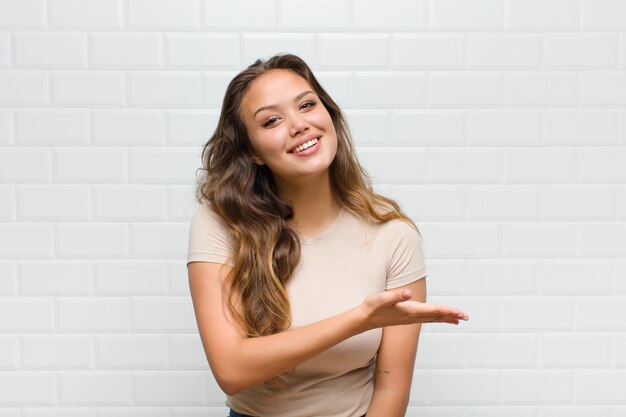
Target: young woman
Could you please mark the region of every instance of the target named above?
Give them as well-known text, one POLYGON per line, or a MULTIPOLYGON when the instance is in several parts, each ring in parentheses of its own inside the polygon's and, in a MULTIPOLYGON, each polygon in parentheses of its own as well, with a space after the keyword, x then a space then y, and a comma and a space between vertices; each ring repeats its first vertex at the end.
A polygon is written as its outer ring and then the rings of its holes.
POLYGON ((440 322, 457 324, 468 317, 458 309, 425 303, 426 291, 424 262, 419 231, 394 201, 374 193, 368 178, 356 159, 348 127, 339 107, 319 84, 309 67, 295 55, 280 55, 253 64, 236 76, 227 87, 218 126, 203 150, 203 172, 197 189, 201 204, 191 223, 188 259, 189 282, 199 330, 210 368, 226 396, 231 416, 294 417, 316 416, 359 417, 401 417, 406 413, 421 322, 440 322))

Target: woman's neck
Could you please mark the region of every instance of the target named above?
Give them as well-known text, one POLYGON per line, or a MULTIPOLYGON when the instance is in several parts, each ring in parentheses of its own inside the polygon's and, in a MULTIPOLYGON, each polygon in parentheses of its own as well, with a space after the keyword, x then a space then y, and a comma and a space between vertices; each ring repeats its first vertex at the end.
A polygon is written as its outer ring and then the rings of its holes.
POLYGON ((294 211, 294 216, 289 223, 299 234, 306 236, 315 236, 320 234, 328 228, 338 216, 341 206, 333 194, 328 173, 316 179, 295 185, 296 184, 279 183, 279 189, 282 196, 289 200, 293 207, 294 211))

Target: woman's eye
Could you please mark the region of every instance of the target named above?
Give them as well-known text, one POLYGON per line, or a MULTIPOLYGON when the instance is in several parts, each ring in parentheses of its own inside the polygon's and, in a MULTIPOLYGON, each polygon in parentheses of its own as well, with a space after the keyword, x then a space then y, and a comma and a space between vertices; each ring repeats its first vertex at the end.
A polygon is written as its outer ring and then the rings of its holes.
POLYGON ((262 124, 263 127, 267 127, 274 123, 277 119, 276 117, 272 117, 268 119, 262 124))
POLYGON ((308 102, 306 102, 301 105, 301 108, 309 108, 315 106, 316 103, 312 101, 308 102))

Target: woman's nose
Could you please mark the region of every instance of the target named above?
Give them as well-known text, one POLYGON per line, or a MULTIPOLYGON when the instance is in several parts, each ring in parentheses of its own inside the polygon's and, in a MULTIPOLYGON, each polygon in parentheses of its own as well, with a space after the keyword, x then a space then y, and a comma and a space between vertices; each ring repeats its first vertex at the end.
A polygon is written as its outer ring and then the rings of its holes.
POLYGON ((291 136, 294 136, 305 131, 309 129, 309 126, 305 118, 300 115, 296 115, 291 117, 291 121, 290 132, 291 136))

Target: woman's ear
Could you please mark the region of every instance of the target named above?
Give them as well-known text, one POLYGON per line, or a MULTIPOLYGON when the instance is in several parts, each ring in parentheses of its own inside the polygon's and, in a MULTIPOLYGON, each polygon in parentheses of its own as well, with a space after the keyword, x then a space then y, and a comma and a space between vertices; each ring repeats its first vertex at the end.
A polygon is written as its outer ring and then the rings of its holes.
POLYGON ((252 155, 251 160, 252 158, 253 163, 254 163, 258 165, 265 165, 265 163, 262 159, 255 155, 252 155))

